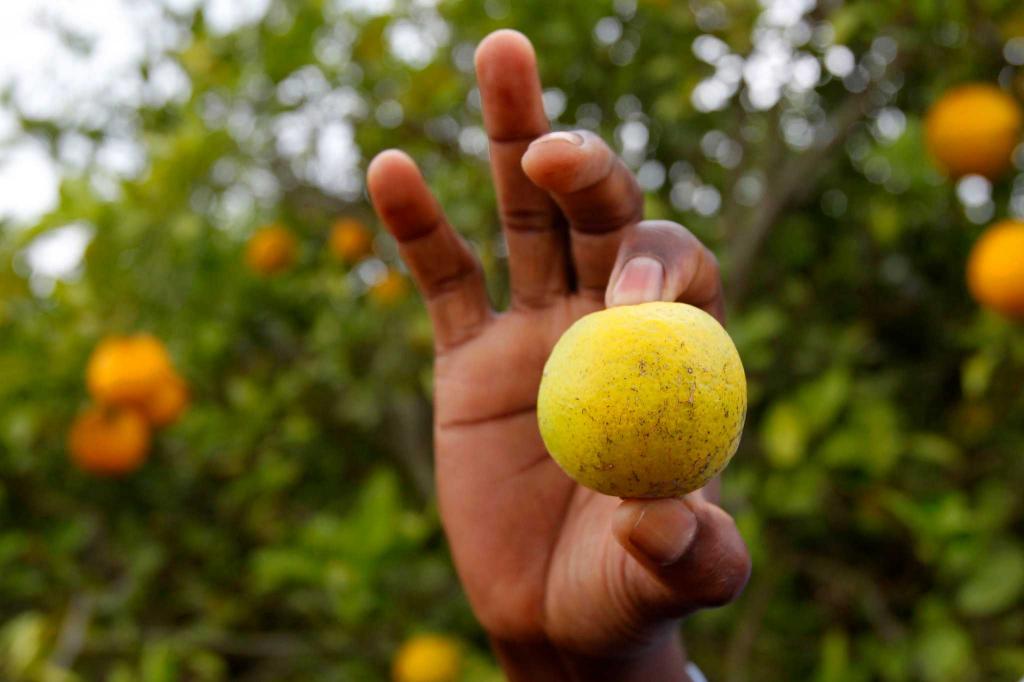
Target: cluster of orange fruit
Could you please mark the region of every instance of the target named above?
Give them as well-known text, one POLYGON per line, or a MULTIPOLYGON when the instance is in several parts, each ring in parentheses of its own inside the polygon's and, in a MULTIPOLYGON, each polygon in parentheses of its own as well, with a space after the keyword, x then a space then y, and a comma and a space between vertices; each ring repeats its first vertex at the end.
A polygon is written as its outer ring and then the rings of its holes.
MULTIPOLYGON (((992 84, 972 83, 949 90, 933 106, 925 119, 925 139, 930 153, 944 170, 953 178, 974 174, 996 181, 1012 167, 1014 151, 1021 142, 1024 114, 1014 97, 992 84)), ((986 229, 974 246, 968 260, 967 273, 968 287, 974 298, 985 307, 1012 318, 1024 319, 1024 220, 1004 220, 986 229)))
MULTIPOLYGON (((257 230, 248 241, 245 254, 246 265, 254 272, 266 278, 285 272, 294 266, 298 256, 298 240, 295 234, 282 224, 273 223, 257 230)), ((327 240, 327 248, 332 258, 339 262, 349 265, 355 264, 370 255, 372 251, 372 232, 360 221, 353 218, 341 218, 333 224, 327 240)), ((406 280, 396 269, 389 268, 383 276, 369 288, 369 297, 377 304, 384 306, 393 305, 403 298, 408 288, 406 280)))
POLYGON ((93 351, 86 369, 87 388, 95 403, 77 416, 70 430, 68 444, 72 459, 81 469, 96 474, 114 476, 129 473, 141 466, 149 451, 153 429, 167 426, 178 420, 189 404, 188 385, 175 369, 164 345, 151 334, 136 334, 129 336, 113 336, 102 340, 93 351))

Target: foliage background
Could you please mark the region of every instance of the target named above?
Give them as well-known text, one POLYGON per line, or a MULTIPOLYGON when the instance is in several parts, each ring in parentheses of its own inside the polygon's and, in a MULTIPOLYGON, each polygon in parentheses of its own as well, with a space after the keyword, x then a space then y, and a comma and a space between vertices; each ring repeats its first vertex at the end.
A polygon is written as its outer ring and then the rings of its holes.
MULTIPOLYGON (((364 291, 396 257, 390 239, 378 231, 375 257, 351 269, 330 260, 323 247, 331 220, 345 214, 374 224, 362 190, 361 168, 381 148, 401 146, 418 158, 457 226, 473 240, 490 274, 495 301, 505 299, 503 260, 471 71, 472 46, 493 28, 516 27, 535 40, 556 127, 591 126, 613 140, 645 182, 649 216, 679 219, 713 247, 723 262, 731 303, 730 326, 749 371, 751 405, 746 438, 725 479, 725 506, 735 514, 755 557, 754 579, 737 605, 693 617, 683 626, 691 654, 713 681, 1016 680, 1024 676, 1024 390, 1024 329, 974 306, 963 287, 964 258, 985 222, 1024 211, 1024 174, 990 185, 979 179, 946 182, 924 157, 920 116, 943 89, 966 80, 997 81, 1020 93, 1024 12, 1014 0, 693 1, 364 3, 280 0, 228 32, 211 29, 200 3, 152 4, 178 37, 139 66, 140 81, 160 92, 158 72, 183 87, 108 108, 104 116, 35 116, 7 92, 4 105, 18 114, 17 136, 41 139, 66 166, 57 208, 30 225, 0 225, 0 677, 12 680, 384 680, 396 645, 415 631, 459 634, 470 651, 467 680, 499 679, 452 571, 431 496, 429 434, 430 330, 414 295, 391 307, 372 304, 364 291), (182 422, 159 436, 147 466, 124 481, 89 478, 70 467, 63 443, 68 423, 87 400, 82 373, 91 348, 106 334, 147 329, 164 339, 191 384, 195 402, 182 422), (282 220, 301 237, 301 262, 287 275, 263 280, 245 271, 241 255, 248 234, 267 221, 282 220), (33 267, 32 248, 69 225, 91 239, 80 266, 54 279, 33 267), (112 138, 129 140, 141 151, 139 167, 113 174, 99 151, 112 138), (61 150, 82 140, 91 154, 71 165, 61 150)), ((63 39, 88 52, 73 26, 58 26, 63 39)))

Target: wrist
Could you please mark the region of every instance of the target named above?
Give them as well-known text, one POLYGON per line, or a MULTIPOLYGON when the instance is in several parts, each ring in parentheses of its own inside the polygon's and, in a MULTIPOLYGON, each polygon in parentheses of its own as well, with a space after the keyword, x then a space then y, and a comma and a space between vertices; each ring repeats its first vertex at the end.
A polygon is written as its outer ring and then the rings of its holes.
POLYGON ((676 629, 672 629, 647 647, 629 654, 620 656, 611 651, 605 656, 586 655, 560 649, 548 642, 514 642, 492 638, 492 646, 509 682, 646 682, 652 680, 663 682, 692 682, 686 671, 687 658, 676 629))

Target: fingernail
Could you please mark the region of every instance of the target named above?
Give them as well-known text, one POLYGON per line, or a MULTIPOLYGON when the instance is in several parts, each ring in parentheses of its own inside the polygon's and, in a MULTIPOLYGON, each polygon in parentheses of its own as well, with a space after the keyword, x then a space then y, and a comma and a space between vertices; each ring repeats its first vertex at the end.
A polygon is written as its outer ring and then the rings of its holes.
POLYGON ((621 271, 612 289, 607 302, 609 306, 626 305, 660 300, 664 282, 665 273, 662 264, 655 259, 645 256, 637 256, 628 261, 621 271))
POLYGON ((530 145, 542 144, 554 141, 559 141, 568 142, 577 146, 582 146, 584 142, 584 138, 580 135, 576 133, 567 131, 556 131, 540 137, 534 140, 530 145))
POLYGON ((696 517, 680 499, 660 499, 641 503, 624 503, 616 513, 630 516, 616 521, 624 524, 633 523, 628 535, 628 542, 653 563, 662 566, 670 565, 680 560, 693 541, 697 531, 696 517))

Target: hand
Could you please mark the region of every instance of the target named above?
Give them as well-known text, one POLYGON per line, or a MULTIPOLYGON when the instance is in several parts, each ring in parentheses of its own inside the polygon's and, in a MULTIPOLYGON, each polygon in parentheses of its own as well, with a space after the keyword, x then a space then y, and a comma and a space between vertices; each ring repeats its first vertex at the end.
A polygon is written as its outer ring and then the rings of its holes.
POLYGON ((674 620, 699 608, 729 603, 743 589, 750 569, 748 553, 730 517, 702 490, 681 499, 618 500, 575 485, 550 458, 538 432, 535 405, 543 365, 559 336, 578 318, 606 306, 653 300, 678 300, 697 305, 722 319, 722 293, 716 258, 681 226, 663 221, 642 222, 642 194, 631 172, 598 137, 588 132, 548 134, 534 52, 526 37, 511 31, 498 31, 483 41, 476 54, 476 65, 510 270, 512 306, 500 315, 491 310, 478 260, 447 222, 411 158, 393 149, 380 154, 370 165, 367 181, 375 208, 394 236, 427 304, 435 332, 435 447, 439 505, 457 568, 477 617, 490 635, 512 680, 617 679, 686 680, 674 620))

